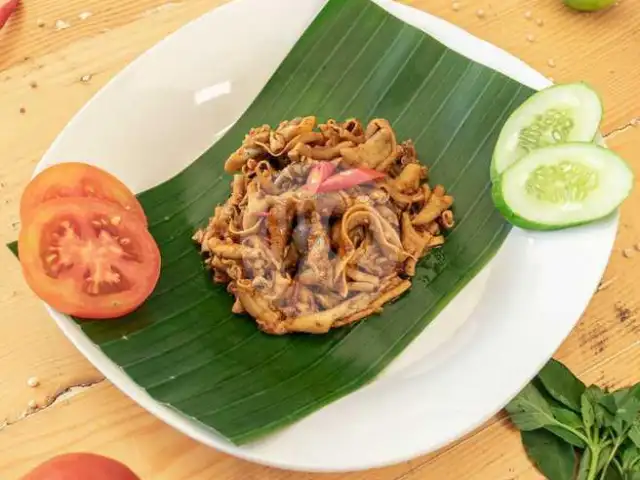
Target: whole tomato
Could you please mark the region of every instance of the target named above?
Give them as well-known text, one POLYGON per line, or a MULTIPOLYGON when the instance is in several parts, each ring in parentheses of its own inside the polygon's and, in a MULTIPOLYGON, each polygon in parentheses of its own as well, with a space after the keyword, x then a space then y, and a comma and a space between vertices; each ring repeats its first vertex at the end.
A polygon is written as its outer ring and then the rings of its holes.
POLYGON ((37 467, 21 479, 24 480, 140 480, 140 478, 127 467, 118 461, 99 455, 91 453, 71 453, 57 456, 50 459, 37 467))

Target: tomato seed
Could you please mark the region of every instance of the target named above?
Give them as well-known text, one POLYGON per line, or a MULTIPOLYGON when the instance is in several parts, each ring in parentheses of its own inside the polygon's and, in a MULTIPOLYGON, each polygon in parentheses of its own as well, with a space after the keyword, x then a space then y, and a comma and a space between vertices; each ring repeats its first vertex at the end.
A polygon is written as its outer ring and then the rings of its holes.
POLYGON ((111 219, 111 223, 116 226, 120 224, 121 220, 121 217, 119 216, 113 216, 111 219))

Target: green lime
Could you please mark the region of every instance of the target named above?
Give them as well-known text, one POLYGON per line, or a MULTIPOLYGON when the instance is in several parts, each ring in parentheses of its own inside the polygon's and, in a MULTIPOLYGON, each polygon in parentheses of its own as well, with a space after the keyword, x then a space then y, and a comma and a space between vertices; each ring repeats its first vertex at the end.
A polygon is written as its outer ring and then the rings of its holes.
POLYGON ((568 6, 574 9, 582 11, 595 11, 609 7, 616 3, 617 0, 564 0, 564 3, 568 6))

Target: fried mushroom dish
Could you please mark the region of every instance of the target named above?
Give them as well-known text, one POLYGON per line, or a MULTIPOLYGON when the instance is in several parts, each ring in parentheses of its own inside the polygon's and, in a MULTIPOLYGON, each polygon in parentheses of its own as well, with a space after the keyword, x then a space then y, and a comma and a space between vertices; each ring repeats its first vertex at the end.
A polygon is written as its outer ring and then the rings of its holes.
POLYGON ((411 140, 400 143, 387 119, 373 119, 364 127, 356 118, 340 122, 332 120, 319 124, 314 116, 283 121, 276 129, 266 125, 251 129, 242 144, 226 161, 225 170, 233 175, 230 196, 224 204, 216 206, 207 226, 194 234, 215 283, 225 284, 235 299, 233 313, 250 315, 264 333, 279 335, 295 332, 318 334, 359 321, 382 310, 385 304, 397 298, 410 288, 418 261, 445 242, 444 232, 454 227, 453 199, 441 185, 429 186, 428 169, 419 162, 411 140))

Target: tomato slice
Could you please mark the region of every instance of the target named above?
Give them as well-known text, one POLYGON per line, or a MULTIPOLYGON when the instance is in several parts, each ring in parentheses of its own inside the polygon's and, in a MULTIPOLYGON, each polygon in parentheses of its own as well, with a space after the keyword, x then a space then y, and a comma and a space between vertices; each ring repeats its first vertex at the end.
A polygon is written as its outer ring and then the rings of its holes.
POLYGON ((150 295, 158 281, 161 261, 158 247, 153 238, 137 215, 124 210, 115 204, 92 198, 67 198, 49 200, 39 207, 22 227, 19 238, 19 255, 23 273, 28 284, 41 299, 60 312, 84 318, 103 319, 120 317, 136 309, 150 295))
POLYGON ((146 226, 147 221, 144 211, 138 200, 125 184, 109 173, 97 167, 78 162, 56 164, 47 168, 32 179, 25 189, 21 198, 20 215, 23 222, 43 203, 56 198, 73 197, 87 197, 96 198, 116 204, 138 216, 146 226))

